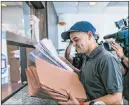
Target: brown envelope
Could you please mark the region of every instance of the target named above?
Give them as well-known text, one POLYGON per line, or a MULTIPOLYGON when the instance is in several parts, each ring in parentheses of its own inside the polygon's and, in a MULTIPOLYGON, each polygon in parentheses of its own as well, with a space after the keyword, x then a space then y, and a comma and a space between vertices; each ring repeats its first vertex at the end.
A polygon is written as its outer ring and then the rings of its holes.
POLYGON ((28 92, 29 96, 43 98, 43 99, 48 98, 46 99, 51 98, 49 99, 53 98, 50 96, 46 93, 45 93, 41 87, 41 85, 38 78, 37 72, 35 67, 29 67, 25 70, 26 72, 28 84, 28 92))
MULTIPOLYGON (((83 87, 83 86, 79 80, 79 79, 76 73, 66 70, 62 68, 60 68, 45 61, 41 59, 37 59, 35 60, 36 64, 36 68, 38 76, 40 83, 41 84, 51 88, 52 89, 53 89, 67 96, 67 95, 66 91, 68 91, 76 98, 82 100, 82 99, 86 99, 87 98, 86 95, 85 91, 83 87), (63 90, 67 90, 65 91, 63 90)), ((40 87, 44 88, 43 86, 40 87)))
POLYGON ((55 94, 55 89, 52 93, 51 91, 52 90, 48 88, 50 87, 44 86, 46 85, 40 86, 43 84, 40 84, 38 77, 37 72, 35 67, 28 67, 26 70, 27 79, 28 83, 28 92, 29 96, 34 97, 36 97, 46 99, 55 99, 55 101, 67 101, 68 100, 68 96, 61 97, 63 96, 58 93, 60 92, 56 93, 55 94))

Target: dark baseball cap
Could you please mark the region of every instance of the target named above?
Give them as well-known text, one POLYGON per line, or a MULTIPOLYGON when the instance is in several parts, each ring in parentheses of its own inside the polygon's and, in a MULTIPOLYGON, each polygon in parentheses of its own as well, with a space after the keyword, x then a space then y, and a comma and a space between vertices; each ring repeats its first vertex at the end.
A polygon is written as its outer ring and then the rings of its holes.
POLYGON ((86 32, 91 31, 94 36, 96 31, 96 30, 92 24, 86 21, 80 21, 76 23, 67 31, 62 33, 61 35, 62 39, 66 40, 69 39, 70 39, 70 32, 86 32))

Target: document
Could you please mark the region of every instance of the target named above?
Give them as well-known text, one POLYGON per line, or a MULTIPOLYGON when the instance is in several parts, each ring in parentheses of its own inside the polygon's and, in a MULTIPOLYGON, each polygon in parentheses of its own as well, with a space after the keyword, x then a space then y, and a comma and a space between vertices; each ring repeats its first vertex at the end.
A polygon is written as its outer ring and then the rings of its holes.
POLYGON ((52 64, 65 69, 65 70, 69 70, 69 71, 73 72, 72 68, 71 68, 63 61, 58 57, 58 54, 51 40, 46 38, 42 40, 36 45, 35 46, 35 50, 33 50, 33 51, 29 53, 28 57, 30 58, 28 59, 34 62, 35 62, 35 59, 38 58, 42 59, 52 64))

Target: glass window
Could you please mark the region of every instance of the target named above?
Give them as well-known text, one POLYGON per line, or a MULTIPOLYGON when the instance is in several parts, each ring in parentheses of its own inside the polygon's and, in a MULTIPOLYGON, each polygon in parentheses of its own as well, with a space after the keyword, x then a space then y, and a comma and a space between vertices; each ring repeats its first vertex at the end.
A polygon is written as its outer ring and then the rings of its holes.
MULTIPOLYGON (((17 90, 24 85, 24 84, 21 78, 21 55, 20 46, 18 45, 13 45, 9 43, 6 42, 8 42, 7 39, 8 35, 14 35, 26 37, 30 39, 31 39, 31 35, 30 18, 29 19, 30 13, 30 8, 27 4, 26 2, 7 2, 5 1, 1 3, 2 13, 2 51, 1 55, 2 57, 1 62, 2 66, 1 70, 2 72, 1 77, 2 99, 2 100, 6 98, 17 90)), ((17 39, 14 39, 14 41, 17 41, 17 39)), ((12 41, 11 43, 13 43, 12 41)))
POLYGON ((13 93, 20 88, 25 85, 26 80, 25 69, 29 66, 28 53, 34 49, 25 46, 23 47, 21 44, 21 43, 26 45, 26 43, 30 42, 29 44, 31 45, 33 44, 32 42, 35 41, 37 42, 45 37, 46 37, 46 18, 45 9, 35 9, 31 3, 29 2, 18 2, 20 1, 11 2, 3 1, 2 3, 1 1, 2 19, 2 52, 1 56, 2 56, 1 62, 2 66, 2 74, 1 78, 2 82, 1 81, 2 93, 2 101, 13 93), (24 40, 24 38, 26 39, 28 40, 24 40), (26 60, 26 62, 23 61, 26 60))

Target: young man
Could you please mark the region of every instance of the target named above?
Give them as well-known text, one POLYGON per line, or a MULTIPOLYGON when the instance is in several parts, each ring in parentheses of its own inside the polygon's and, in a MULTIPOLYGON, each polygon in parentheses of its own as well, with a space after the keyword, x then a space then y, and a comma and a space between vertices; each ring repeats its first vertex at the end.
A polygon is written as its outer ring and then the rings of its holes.
POLYGON ((123 48, 118 44, 114 42, 112 43, 112 47, 116 52, 116 53, 119 57, 120 59, 121 57, 122 64, 126 66, 126 69, 124 69, 125 74, 124 75, 124 83, 123 94, 124 98, 128 100, 129 102, 129 58, 124 55, 123 48))
MULTIPOLYGON (((82 82, 83 86, 86 91, 86 94, 88 98, 88 101, 83 103, 84 104, 94 103, 92 102, 95 101, 101 101, 107 104, 121 104, 122 100, 122 88, 123 90, 122 83, 122 75, 120 71, 120 66, 117 59, 108 51, 103 48, 103 47, 98 45, 96 42, 95 38, 94 38, 96 30, 92 24, 86 21, 82 21, 75 23, 67 32, 63 32, 62 35, 63 39, 64 37, 67 39, 71 39, 72 42, 78 53, 83 53, 87 56, 84 62, 83 63, 81 70, 78 74, 81 82, 82 82)), ((79 103, 75 98, 70 95, 71 97, 71 99, 69 101, 65 102, 58 102, 61 104, 79 104, 79 103)), ((67 64, 71 64, 69 62, 63 58, 62 58, 67 64)), ((77 71, 77 69, 74 70, 77 71)))

